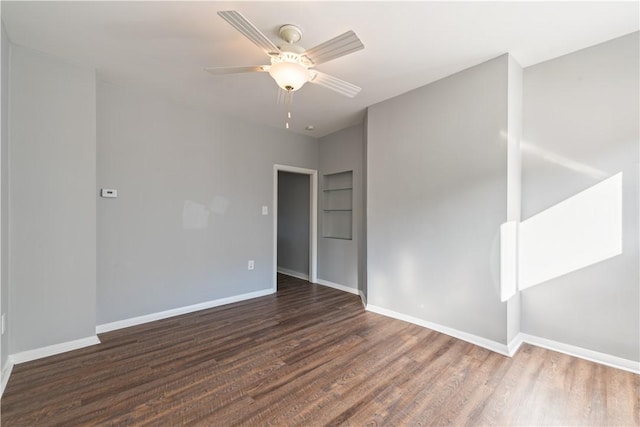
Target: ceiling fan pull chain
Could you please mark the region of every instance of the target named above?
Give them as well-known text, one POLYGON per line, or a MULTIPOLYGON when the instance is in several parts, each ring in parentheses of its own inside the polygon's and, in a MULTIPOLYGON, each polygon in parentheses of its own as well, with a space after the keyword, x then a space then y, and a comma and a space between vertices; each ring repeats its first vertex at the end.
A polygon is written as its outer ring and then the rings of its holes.
POLYGON ((285 104, 287 113, 286 124, 286 129, 289 129, 289 121, 291 118, 291 105, 293 93, 292 89, 287 88, 287 90, 285 96, 285 104))

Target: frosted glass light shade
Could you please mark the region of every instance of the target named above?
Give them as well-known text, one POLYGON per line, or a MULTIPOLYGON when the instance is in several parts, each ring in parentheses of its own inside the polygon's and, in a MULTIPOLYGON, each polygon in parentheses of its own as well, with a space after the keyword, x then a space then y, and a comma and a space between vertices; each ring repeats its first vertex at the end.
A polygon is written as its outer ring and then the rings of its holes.
POLYGON ((276 82, 278 86, 287 91, 295 91, 301 88, 311 77, 309 70, 304 66, 298 63, 290 62, 280 62, 271 65, 269 69, 269 73, 276 82))

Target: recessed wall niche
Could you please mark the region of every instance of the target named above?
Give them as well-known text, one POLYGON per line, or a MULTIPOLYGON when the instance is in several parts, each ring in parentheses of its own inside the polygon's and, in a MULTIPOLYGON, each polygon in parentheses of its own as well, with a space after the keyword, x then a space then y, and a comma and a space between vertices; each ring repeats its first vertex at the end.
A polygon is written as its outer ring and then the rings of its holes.
POLYGON ((324 238, 351 240, 352 236, 353 177, 353 171, 346 171, 337 173, 323 175, 323 199, 322 222, 322 234, 324 238))

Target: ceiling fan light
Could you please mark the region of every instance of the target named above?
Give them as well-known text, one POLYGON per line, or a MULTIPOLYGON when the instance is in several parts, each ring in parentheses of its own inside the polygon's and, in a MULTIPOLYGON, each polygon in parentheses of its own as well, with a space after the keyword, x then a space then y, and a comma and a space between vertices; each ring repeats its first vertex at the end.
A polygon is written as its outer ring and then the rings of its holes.
POLYGON ((295 91, 301 88, 311 77, 309 70, 304 65, 294 62, 279 62, 271 65, 269 69, 269 73, 271 76, 282 89, 286 91, 295 91))

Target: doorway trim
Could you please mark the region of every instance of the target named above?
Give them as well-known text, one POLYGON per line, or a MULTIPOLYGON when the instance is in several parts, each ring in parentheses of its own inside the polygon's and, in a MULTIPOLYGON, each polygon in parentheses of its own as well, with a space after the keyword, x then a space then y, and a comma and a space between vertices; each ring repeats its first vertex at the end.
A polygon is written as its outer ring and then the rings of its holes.
POLYGON ((278 171, 302 174, 310 176, 309 209, 309 222, 310 226, 309 235, 309 282, 313 283, 317 283, 317 237, 318 231, 317 222, 318 184, 318 171, 314 169, 310 169, 284 165, 274 164, 273 181, 273 205, 272 209, 273 215, 273 278, 272 289, 274 293, 277 292, 277 248, 278 226, 278 171))

